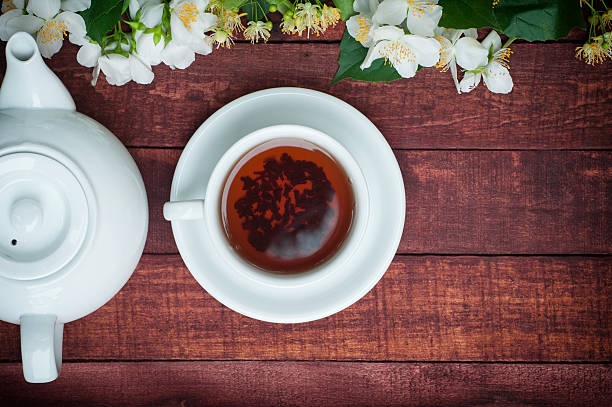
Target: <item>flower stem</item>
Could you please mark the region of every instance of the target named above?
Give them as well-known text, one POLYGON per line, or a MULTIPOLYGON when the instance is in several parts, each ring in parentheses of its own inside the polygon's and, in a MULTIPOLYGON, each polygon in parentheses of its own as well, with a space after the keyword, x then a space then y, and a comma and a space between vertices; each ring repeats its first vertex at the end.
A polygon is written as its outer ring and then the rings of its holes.
POLYGON ((505 44, 501 47, 503 48, 507 48, 518 38, 516 37, 509 37, 505 44))
POLYGON ((596 11, 590 2, 586 0, 583 0, 583 3, 587 5, 592 11, 594 13, 596 13, 596 11))

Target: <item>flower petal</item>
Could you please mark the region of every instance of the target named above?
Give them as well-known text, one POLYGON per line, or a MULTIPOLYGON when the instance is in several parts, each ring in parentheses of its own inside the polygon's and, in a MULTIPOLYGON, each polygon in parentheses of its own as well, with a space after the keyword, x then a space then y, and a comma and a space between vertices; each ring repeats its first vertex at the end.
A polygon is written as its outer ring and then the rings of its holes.
POLYGON ((485 70, 483 75, 485 83, 491 92, 505 94, 510 93, 513 88, 513 81, 509 72, 508 69, 498 62, 496 61, 492 61, 485 70))
POLYGON ((127 58, 118 54, 111 54, 100 57, 99 64, 101 70, 105 75, 107 82, 112 85, 120 86, 130 81, 131 79, 131 72, 129 58, 127 58))
POLYGON ((392 41, 400 38, 406 35, 401 28, 394 26, 383 26, 374 30, 373 34, 373 38, 374 42, 378 42, 383 40, 387 40, 392 41))
POLYGON ((136 41, 136 49, 138 54, 141 58, 145 62, 153 66, 158 65, 162 60, 161 54, 164 49, 165 41, 162 36, 157 44, 155 44, 154 39, 154 34, 152 33, 139 35, 136 41))
POLYGON ((211 13, 201 13, 200 16, 200 21, 202 25, 203 31, 204 32, 210 31, 211 28, 217 25, 217 20, 218 20, 217 16, 211 13))
POLYGON ((89 43, 89 42, 82 45, 77 53, 77 62, 81 65, 88 67, 92 67, 96 66, 101 55, 101 49, 99 45, 95 43, 89 43))
POLYGON ((12 10, 0 16, 0 40, 7 41, 15 32, 24 31, 32 35, 36 34, 44 24, 44 20, 38 17, 31 15, 24 15, 21 10, 12 10))
POLYGON ((372 35, 373 27, 371 19, 364 15, 359 15, 350 17, 346 22, 346 26, 348 33, 365 47, 370 47, 373 43, 373 37, 372 35))
POLYGON ((185 69, 193 63, 195 59, 195 54, 193 50, 186 46, 178 44, 174 41, 170 41, 170 43, 162 50, 161 57, 162 61, 172 69, 178 68, 179 69, 185 69))
POLYGON ((501 45, 502 45, 500 36, 497 32, 493 30, 487 36, 481 43, 484 48, 485 48, 488 52, 492 45, 493 47, 493 52, 495 52, 501 49, 501 45))
POLYGON ((438 41, 433 38, 428 38, 415 35, 405 35, 400 41, 412 50, 415 55, 415 62, 419 65, 426 67, 430 67, 435 65, 439 62, 441 45, 438 41))
POLYGON ((466 70, 472 70, 478 67, 487 65, 488 61, 488 49, 483 47, 478 41, 470 37, 463 37, 458 40, 455 46, 455 55, 457 64, 466 70))
POLYGON ((478 38, 478 33, 476 28, 469 28, 471 29, 466 29, 462 30, 465 37, 468 37, 476 39, 478 38))
POLYGON ((379 24, 398 25, 404 21, 408 12, 408 5, 406 0, 384 0, 378 7, 372 17, 373 21, 379 24))
POLYGON ((369 68, 374 60, 381 58, 382 56, 380 52, 384 46, 390 44, 390 41, 380 41, 372 47, 370 47, 368 51, 364 60, 360 66, 362 70, 369 68))
POLYGON ((75 12, 82 11, 89 8, 91 5, 91 0, 61 0, 61 8, 62 10, 75 12))
POLYGON ((172 12, 171 17, 171 28, 172 36, 173 40, 176 40, 179 44, 183 44, 188 45, 192 42, 192 38, 191 34, 188 29, 184 24, 174 12, 172 12))
POLYGON ((48 20, 52 18, 59 13, 60 9, 61 1, 59 0, 29 0, 26 10, 29 14, 33 14, 43 19, 48 20))
POLYGON ((91 85, 95 87, 99 76, 100 70, 100 65, 98 64, 96 64, 92 73, 92 78, 91 85))
POLYGON ((426 36, 433 36, 435 28, 437 27, 442 15, 442 7, 438 6, 424 5, 426 6, 421 6, 425 12, 422 12, 412 6, 408 11, 406 22, 406 25, 411 34, 426 36))
POLYGON ((468 93, 477 87, 480 82, 482 74, 480 73, 467 72, 462 79, 459 84, 460 90, 463 93, 468 93))
POLYGON ((400 60, 392 61, 392 65, 396 70, 401 77, 405 78, 410 78, 414 77, 418 69, 418 64, 414 58, 403 58, 400 60))
POLYGON ((152 82, 154 78, 154 74, 150 66, 135 55, 130 55, 129 60, 130 70, 131 76, 133 81, 140 84, 148 84, 152 82))
POLYGON ((353 10, 358 13, 364 13, 370 16, 373 12, 370 7, 371 0, 354 0, 353 5, 353 10))
POLYGON ((44 58, 50 58, 61 49, 67 26, 64 20, 52 19, 45 22, 41 29, 38 32, 36 36, 36 41, 41 54, 44 58))
MULTIPOLYGON (((23 11, 16 9, 11 9, 0 15, 0 40, 4 41, 8 41, 8 40, 14 33, 18 31, 22 31, 10 25, 11 20, 17 17, 23 16, 23 11)), ((41 24, 42 26, 42 19, 41 24)))
POLYGON ((457 64, 454 62, 453 61, 450 65, 450 71, 455 85, 457 90, 458 94, 461 94, 461 90, 459 84, 457 74, 458 74, 457 69, 457 64))
POLYGON ((46 58, 50 58, 60 50, 63 44, 63 40, 55 38, 48 40, 41 36, 37 36, 36 41, 41 55, 46 58))
POLYGON ((164 8, 164 4, 159 3, 155 2, 148 2, 142 6, 141 21, 144 25, 150 28, 156 27, 161 24, 164 8))
POLYGON ((69 40, 73 43, 78 45, 82 45, 86 40, 85 38, 86 34, 86 28, 84 20, 81 15, 71 11, 67 11, 59 14, 54 20, 66 27, 67 30, 70 34, 69 40))
POLYGON ((128 9, 128 13, 131 19, 134 20, 136 19, 136 16, 141 7, 139 1, 140 0, 130 0, 129 2, 128 9))

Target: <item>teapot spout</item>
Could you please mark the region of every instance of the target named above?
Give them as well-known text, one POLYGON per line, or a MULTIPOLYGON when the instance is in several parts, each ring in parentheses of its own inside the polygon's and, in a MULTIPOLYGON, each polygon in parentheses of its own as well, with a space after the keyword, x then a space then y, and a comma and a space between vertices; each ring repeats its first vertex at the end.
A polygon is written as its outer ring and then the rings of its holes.
POLYGON ((11 37, 6 46, 7 69, 0 90, 0 109, 17 108, 31 108, 75 110, 75 104, 68 91, 56 75, 44 63, 35 41, 32 36, 25 32, 18 32, 11 37))

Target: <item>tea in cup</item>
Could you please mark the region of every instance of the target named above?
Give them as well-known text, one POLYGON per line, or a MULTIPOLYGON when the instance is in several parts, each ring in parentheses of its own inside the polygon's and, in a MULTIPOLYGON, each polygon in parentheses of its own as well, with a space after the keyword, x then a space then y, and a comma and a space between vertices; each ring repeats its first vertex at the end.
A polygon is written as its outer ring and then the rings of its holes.
POLYGON ((365 180, 358 165, 345 148, 330 136, 308 127, 293 125, 281 125, 264 128, 245 136, 228 149, 216 165, 208 182, 204 200, 168 202, 164 206, 164 215, 167 220, 178 221, 203 220, 217 252, 235 269, 257 278, 271 281, 275 278, 319 273, 341 264, 349 258, 363 234, 368 215, 369 201, 365 180))

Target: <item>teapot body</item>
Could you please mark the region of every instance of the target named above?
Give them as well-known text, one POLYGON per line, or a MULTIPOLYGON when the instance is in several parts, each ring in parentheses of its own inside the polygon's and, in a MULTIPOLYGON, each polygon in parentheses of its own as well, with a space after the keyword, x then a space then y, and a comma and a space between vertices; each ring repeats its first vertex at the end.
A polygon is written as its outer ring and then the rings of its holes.
POLYGON ((40 383, 55 380, 60 372, 64 324, 89 314, 111 299, 129 279, 143 252, 148 226, 148 205, 143 180, 135 163, 127 150, 112 133, 96 121, 76 112, 74 101, 59 79, 44 63, 34 38, 24 31, 11 36, 6 46, 7 69, 0 87, 0 319, 20 325, 23 369, 26 381, 40 383))
MULTIPOLYGON (((0 263, 0 319, 17 324, 23 314, 54 314, 60 323, 66 323, 91 313, 112 298, 128 280, 141 257, 147 233, 148 208, 145 188, 138 168, 127 150, 112 133, 96 121, 74 111, 58 109, 0 109, 0 161, 25 154, 52 160, 73 176, 82 190, 84 215, 77 242, 71 242, 73 249, 50 270, 46 270, 44 255, 37 264, 30 259, 20 262, 17 255, 12 256, 7 242, 0 242, 0 256, 4 254, 8 262, 0 263), (28 267, 40 270, 31 275, 28 267)), ((16 241, 0 231, 0 239, 16 241)), ((76 209, 68 205, 67 211, 76 209)))

